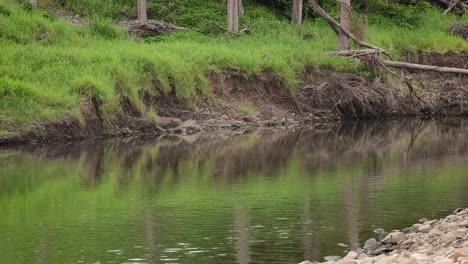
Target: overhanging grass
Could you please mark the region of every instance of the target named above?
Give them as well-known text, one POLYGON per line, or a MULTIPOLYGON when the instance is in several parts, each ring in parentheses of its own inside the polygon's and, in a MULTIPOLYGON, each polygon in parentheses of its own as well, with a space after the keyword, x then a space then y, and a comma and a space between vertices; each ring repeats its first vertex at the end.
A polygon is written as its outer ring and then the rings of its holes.
MULTIPOLYGON (((78 112, 81 99, 88 96, 95 96, 101 103, 102 117, 111 124, 119 110, 121 97, 126 96, 144 112, 152 109, 145 109, 138 95, 140 90, 146 90, 152 93, 171 92, 189 102, 195 102, 201 97, 209 96, 211 91, 206 77, 208 72, 228 70, 236 70, 248 75, 267 70, 277 73, 292 91, 298 82, 296 74, 307 66, 357 72, 357 64, 342 58, 326 56, 325 52, 335 49, 336 36, 323 21, 308 22, 300 28, 275 17, 263 7, 246 8, 245 22, 249 24, 252 33, 238 37, 222 35, 205 35, 190 30, 137 42, 126 38, 104 18, 95 16, 87 27, 74 26, 44 11, 25 11, 9 0, 0 0, 0 50, 0 120, 26 124, 32 121, 56 120, 78 112), (160 85, 157 91, 153 84, 156 79, 160 85)), ((448 50, 459 51, 468 49, 468 44, 461 39, 448 34, 445 30, 455 18, 450 16, 443 16, 440 11, 429 10, 421 15, 433 22, 423 22, 412 30, 402 29, 388 21, 371 25, 369 29, 369 42, 391 50, 395 55, 406 49, 448 50)))

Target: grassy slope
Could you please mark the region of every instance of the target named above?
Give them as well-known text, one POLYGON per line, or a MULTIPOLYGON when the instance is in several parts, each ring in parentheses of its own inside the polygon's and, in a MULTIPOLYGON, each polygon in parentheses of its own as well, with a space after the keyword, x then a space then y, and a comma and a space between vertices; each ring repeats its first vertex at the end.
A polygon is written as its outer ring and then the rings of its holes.
MULTIPOLYGON (((206 73, 210 71, 221 71, 227 69, 239 70, 248 74, 269 70, 276 71, 292 89, 297 81, 295 73, 308 65, 348 71, 359 71, 358 66, 344 59, 325 56, 324 51, 334 50, 335 35, 322 21, 308 22, 301 28, 290 25, 286 20, 277 17, 263 7, 247 2, 243 22, 252 30, 251 34, 237 38, 219 34, 200 34, 212 29, 204 21, 212 19, 216 21, 223 19, 223 7, 214 0, 195 5, 193 0, 177 0, 179 4, 186 3, 186 7, 172 10, 170 5, 161 5, 163 0, 156 1, 150 8, 150 13, 181 25, 193 27, 185 32, 149 39, 144 42, 127 39, 124 33, 113 27, 110 21, 92 15, 92 10, 107 10, 104 15, 116 18, 123 14, 134 12, 131 8, 125 9, 126 1, 107 1, 79 1, 67 0, 65 7, 71 10, 82 10, 84 14, 93 17, 88 26, 80 27, 72 25, 45 11, 32 11, 18 5, 11 0, 0 0, 0 122, 0 127, 7 131, 11 122, 24 125, 34 121, 56 120, 70 115, 79 117, 80 98, 90 94, 97 96, 102 104, 103 117, 110 124, 119 110, 119 101, 122 96, 128 96, 134 104, 150 115, 156 109, 145 109, 138 97, 138 91, 144 89, 154 93, 174 90, 176 95, 192 102, 210 93, 206 73), (151 80, 158 80, 162 85, 164 91, 155 91, 151 80), (88 8, 100 4, 104 5, 98 9, 88 8), (193 19, 200 22, 195 26, 193 19)), ((447 34, 445 30, 455 17, 441 15, 440 11, 429 9, 420 15, 423 22, 413 29, 403 28, 382 17, 371 18, 368 41, 397 53, 405 49, 448 50, 459 51, 468 49, 468 44, 461 39, 447 34)), ((49 7, 55 3, 49 0, 44 3, 49 7)))

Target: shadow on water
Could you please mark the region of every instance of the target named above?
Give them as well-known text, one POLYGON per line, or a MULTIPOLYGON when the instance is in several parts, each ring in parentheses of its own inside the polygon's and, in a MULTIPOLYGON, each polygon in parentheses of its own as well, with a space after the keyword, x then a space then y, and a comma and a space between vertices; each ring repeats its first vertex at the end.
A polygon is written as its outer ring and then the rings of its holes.
POLYGON ((196 137, 167 136, 156 140, 134 139, 80 142, 61 145, 29 146, 0 151, 0 233, 5 234, 0 240, 0 255, 7 264, 16 261, 27 263, 39 262, 124 263, 296 263, 304 259, 319 260, 327 255, 342 255, 348 250, 361 246, 366 239, 374 236, 372 230, 380 226, 388 230, 406 227, 422 217, 440 217, 455 208, 468 206, 468 124, 466 120, 454 119, 443 122, 414 120, 398 122, 350 123, 323 127, 282 130, 263 130, 240 134, 208 135, 196 137))

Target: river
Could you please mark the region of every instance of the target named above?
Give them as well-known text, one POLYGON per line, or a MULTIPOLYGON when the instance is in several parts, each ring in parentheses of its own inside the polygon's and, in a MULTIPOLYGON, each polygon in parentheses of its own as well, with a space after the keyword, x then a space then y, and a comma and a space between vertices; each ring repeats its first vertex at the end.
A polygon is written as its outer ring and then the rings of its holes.
POLYGON ((359 247, 369 238, 378 236, 372 232, 375 228, 400 229, 416 222, 423 217, 430 219, 444 216, 459 207, 468 207, 468 120, 432 121, 409 120, 396 122, 358 123, 310 128, 280 129, 186 137, 172 136, 149 140, 137 139, 92 141, 20 147, 0 150, 0 263, 297 263, 303 260, 322 260, 325 256, 344 255, 346 251, 359 247))

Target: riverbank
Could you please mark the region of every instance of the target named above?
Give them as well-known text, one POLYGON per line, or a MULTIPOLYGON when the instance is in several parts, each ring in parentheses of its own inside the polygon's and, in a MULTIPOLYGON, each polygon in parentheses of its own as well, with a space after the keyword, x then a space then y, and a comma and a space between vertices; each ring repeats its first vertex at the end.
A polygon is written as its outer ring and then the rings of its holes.
MULTIPOLYGON (((173 94, 153 94, 149 92, 142 92, 139 96, 144 104, 144 109, 158 109, 156 114, 149 116, 128 97, 123 97, 119 104, 117 116, 111 123, 105 118, 103 101, 97 97, 89 95, 81 100, 79 117, 69 116, 57 121, 35 122, 25 126, 19 123, 4 121, 0 121, 1 126, 8 127, 9 132, 0 133, 0 146, 7 146, 39 142, 75 140, 80 139, 140 136, 153 136, 165 134, 192 134, 228 130, 246 130, 265 127, 287 127, 305 124, 315 124, 337 122, 343 119, 375 119, 405 117, 416 117, 429 118, 463 116, 468 115, 468 77, 448 74, 411 73, 411 77, 418 80, 414 82, 415 94, 410 94, 407 87, 388 83, 349 73, 311 67, 298 74, 301 81, 292 93, 276 73, 267 71, 250 76, 238 71, 228 71, 212 73, 208 76, 209 84, 212 94, 194 104, 189 103, 173 94)), ((433 53, 407 54, 407 61, 422 60, 428 64, 443 66, 454 65, 464 68, 468 53, 433 53)), ((159 89, 156 81, 153 89, 159 89)))
MULTIPOLYGON (((360 119, 416 116, 431 117, 468 115, 467 77, 426 73, 411 73, 413 93, 399 80, 387 73, 378 78, 366 67, 356 60, 330 56, 325 53, 335 49, 336 35, 324 21, 307 20, 300 28, 257 1, 245 1, 245 15, 242 19, 250 30, 236 37, 213 30, 201 19, 195 19, 190 23, 182 18, 217 14, 216 19, 225 21, 224 6, 211 1, 204 2, 199 13, 200 3, 185 1, 177 5, 177 15, 170 22, 185 27, 185 31, 141 39, 131 38, 114 24, 119 19, 132 19, 132 14, 120 14, 126 5, 122 2, 105 7, 106 1, 76 2, 45 1, 38 10, 9 0, 0 0, 0 40, 2 51, 0 61, 0 146, 8 145, 89 138, 123 137, 141 135, 188 134, 219 130, 233 130, 275 126, 288 126, 307 123, 324 123, 341 119, 360 119), (88 13, 91 2, 104 5, 99 15, 88 13)), ((391 51, 397 59, 451 67, 466 67, 468 43, 463 38, 448 31, 450 25, 466 18, 442 15, 441 10, 428 6, 397 19, 369 13, 368 41, 391 51), (407 52, 407 50, 436 50, 441 52, 407 52)), ((149 8, 155 19, 169 19, 156 12, 149 8)), ((398 7, 381 7, 388 11, 398 7)))
MULTIPOLYGON (((432 220, 422 219, 417 223, 402 230, 395 230, 390 233, 385 235, 383 239, 379 241, 373 238, 366 241, 363 249, 359 249, 355 251, 351 251, 342 259, 331 260, 323 263, 332 264, 357 264, 378 263, 423 264, 430 263, 439 264, 468 263, 468 209, 457 209, 454 213, 444 218, 432 220)), ((303 264, 312 263, 306 260, 303 264)), ((375 230, 382 234, 383 230, 375 230)))

